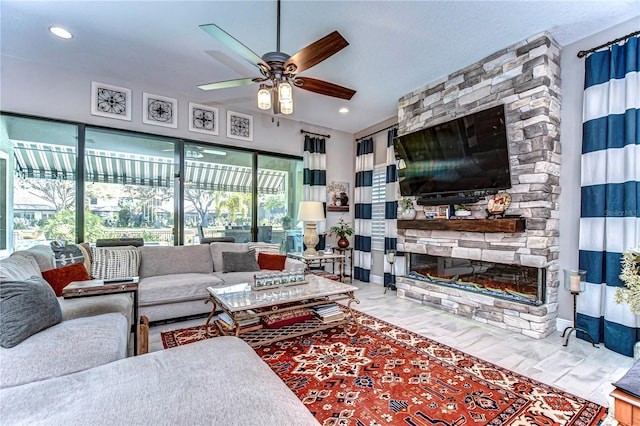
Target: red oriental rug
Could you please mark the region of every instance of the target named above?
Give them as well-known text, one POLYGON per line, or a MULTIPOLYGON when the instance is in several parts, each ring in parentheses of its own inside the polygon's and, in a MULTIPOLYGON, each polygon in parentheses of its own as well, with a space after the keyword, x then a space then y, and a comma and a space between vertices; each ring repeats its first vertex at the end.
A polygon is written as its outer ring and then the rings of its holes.
MULTIPOLYGON (((543 384, 357 311, 356 316, 361 325, 359 334, 351 338, 338 327, 283 341, 255 349, 262 358, 296 394, 323 425, 348 425, 369 426, 392 425, 418 426, 505 425, 597 425, 606 414, 606 408, 548 385, 543 384)), ((165 348, 186 344, 207 338, 202 326, 163 332, 162 338, 165 348)))

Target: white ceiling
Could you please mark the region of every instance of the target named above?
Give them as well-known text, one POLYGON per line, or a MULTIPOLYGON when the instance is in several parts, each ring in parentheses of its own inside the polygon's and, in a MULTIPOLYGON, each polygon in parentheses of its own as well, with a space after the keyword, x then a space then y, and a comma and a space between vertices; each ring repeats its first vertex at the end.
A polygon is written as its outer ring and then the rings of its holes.
MULTIPOLYGON (((300 74, 328 81, 358 90, 350 102, 294 89, 295 111, 291 118, 312 125, 354 133, 396 115, 397 99, 407 93, 541 31, 549 31, 560 45, 566 45, 640 15, 640 0, 607 1, 283 1, 281 9, 281 51, 291 54, 337 29, 351 44, 331 58, 300 74), (345 116, 337 112, 342 105, 351 109, 345 116)), ((123 85, 131 84, 164 89, 162 95, 185 98, 191 101, 257 111, 255 97, 257 85, 205 92, 197 88, 198 84, 260 75, 257 70, 198 28, 200 24, 215 23, 259 55, 276 50, 276 1, 1 1, 1 54, 78 69, 92 75, 110 76, 108 83, 123 85), (72 40, 61 40, 50 35, 47 28, 53 24, 63 26, 75 34, 72 40)))

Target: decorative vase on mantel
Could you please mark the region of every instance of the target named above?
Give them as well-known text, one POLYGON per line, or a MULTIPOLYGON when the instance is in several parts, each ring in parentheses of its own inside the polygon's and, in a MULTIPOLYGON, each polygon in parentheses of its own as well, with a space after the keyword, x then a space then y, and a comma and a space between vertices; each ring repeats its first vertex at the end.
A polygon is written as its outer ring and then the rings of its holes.
POLYGON ((416 211, 414 208, 410 208, 405 210, 404 210, 401 215, 401 218, 404 220, 414 220, 416 217, 416 211))
POLYGON ((349 238, 343 237, 338 239, 337 244, 340 248, 344 248, 343 249, 348 247, 350 243, 348 239, 349 238))

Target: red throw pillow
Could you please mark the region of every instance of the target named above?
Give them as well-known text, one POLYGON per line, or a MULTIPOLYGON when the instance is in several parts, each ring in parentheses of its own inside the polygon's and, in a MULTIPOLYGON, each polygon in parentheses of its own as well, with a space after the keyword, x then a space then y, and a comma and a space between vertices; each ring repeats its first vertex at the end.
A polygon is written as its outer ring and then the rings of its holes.
POLYGON ((62 296, 63 288, 73 281, 83 281, 91 279, 83 263, 79 262, 74 264, 68 265, 61 267, 44 271, 42 273, 43 278, 49 283, 54 290, 56 296, 62 296))
POLYGON ((258 257, 258 264, 260 267, 260 269, 272 270, 276 270, 280 271, 284 270, 285 266, 286 259, 287 255, 273 254, 259 252, 258 257))

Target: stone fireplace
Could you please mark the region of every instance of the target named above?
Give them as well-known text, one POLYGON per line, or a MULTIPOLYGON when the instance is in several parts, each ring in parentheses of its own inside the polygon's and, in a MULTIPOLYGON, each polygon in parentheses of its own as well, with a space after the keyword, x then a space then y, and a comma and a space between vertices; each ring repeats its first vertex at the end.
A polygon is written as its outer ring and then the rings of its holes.
MULTIPOLYGON (((499 105, 505 105, 512 187, 507 190, 513 200, 507 213, 521 219, 486 219, 486 199, 471 205, 472 217, 463 219, 427 219, 408 221, 398 220, 398 251, 404 251, 408 264, 399 266, 397 273, 398 296, 536 338, 541 338, 555 331, 559 280, 558 251, 559 220, 558 205, 561 150, 559 134, 560 108, 559 47, 546 32, 504 49, 480 61, 404 96, 399 101, 398 121, 400 135, 499 105), (522 277, 527 277, 535 288, 535 300, 523 300, 457 286, 449 286, 411 274, 420 255, 444 257, 436 262, 435 269, 458 268, 459 272, 484 270, 489 265, 505 265, 498 277, 509 277, 518 282, 508 293, 521 293, 525 299, 530 299, 529 290, 522 292, 522 277), (509 227, 510 220, 519 226, 509 227)), ((445 274, 444 280, 466 281, 458 277, 445 274)), ((494 282, 489 289, 499 289, 494 282)))
POLYGON ((406 276, 412 279, 451 288, 459 289, 534 306, 539 306, 544 303, 546 274, 546 269, 525 266, 483 261, 415 253, 406 253, 405 259, 408 263, 406 269, 406 276))

